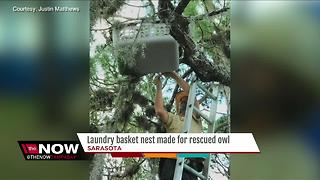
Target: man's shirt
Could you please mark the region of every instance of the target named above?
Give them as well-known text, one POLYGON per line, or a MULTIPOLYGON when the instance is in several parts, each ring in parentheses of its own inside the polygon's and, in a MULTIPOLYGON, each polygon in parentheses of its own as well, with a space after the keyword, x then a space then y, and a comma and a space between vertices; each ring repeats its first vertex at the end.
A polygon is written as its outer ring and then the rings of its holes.
MULTIPOLYGON (((181 133, 184 125, 184 117, 182 117, 178 115, 168 112, 168 121, 165 127, 167 131, 167 133, 181 133)), ((202 131, 202 123, 200 118, 195 118, 193 115, 192 117, 190 133, 201 133, 202 131)))

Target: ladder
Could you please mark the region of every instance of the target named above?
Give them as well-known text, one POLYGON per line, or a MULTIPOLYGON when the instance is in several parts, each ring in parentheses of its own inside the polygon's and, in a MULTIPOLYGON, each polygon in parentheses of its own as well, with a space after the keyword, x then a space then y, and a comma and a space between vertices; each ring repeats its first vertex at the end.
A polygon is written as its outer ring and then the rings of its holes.
MULTIPOLYGON (((217 98, 219 91, 219 84, 213 87, 212 93, 208 90, 201 83, 196 80, 196 76, 194 75, 191 82, 190 87, 189 94, 187 102, 187 106, 185 114, 184 122, 184 126, 182 132, 183 133, 189 133, 191 126, 193 112, 195 112, 199 114, 208 124, 208 133, 214 133, 214 129, 216 116, 217 106, 217 98), (209 117, 201 112, 199 109, 194 106, 194 104, 196 96, 196 92, 197 88, 200 88, 208 97, 212 99, 212 102, 210 108, 210 113, 209 117)), ((193 174, 203 180, 207 180, 209 176, 210 159, 211 155, 209 154, 204 163, 204 168, 202 173, 200 173, 191 167, 184 163, 185 159, 185 157, 177 157, 174 176, 173 180, 180 180, 182 179, 183 169, 185 169, 193 174)))

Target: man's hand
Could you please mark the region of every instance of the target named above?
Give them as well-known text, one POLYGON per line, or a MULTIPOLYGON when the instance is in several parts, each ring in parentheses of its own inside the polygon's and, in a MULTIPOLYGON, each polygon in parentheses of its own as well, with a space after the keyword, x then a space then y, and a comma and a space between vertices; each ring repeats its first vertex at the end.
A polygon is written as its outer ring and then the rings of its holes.
POLYGON ((175 72, 173 70, 172 72, 167 72, 161 74, 165 75, 163 76, 170 77, 175 79, 180 76, 175 72))
POLYGON ((174 71, 170 72, 167 72, 163 73, 164 76, 173 78, 182 89, 187 93, 189 93, 189 90, 190 88, 188 83, 180 77, 178 73, 174 71))
POLYGON ((167 124, 168 120, 168 113, 164 107, 162 93, 162 89, 161 74, 157 75, 156 75, 154 79, 154 83, 156 84, 156 91, 155 102, 154 106, 156 114, 164 124, 167 124))
POLYGON ((159 75, 156 75, 154 79, 154 83, 157 87, 162 86, 161 77, 160 73, 159 75))

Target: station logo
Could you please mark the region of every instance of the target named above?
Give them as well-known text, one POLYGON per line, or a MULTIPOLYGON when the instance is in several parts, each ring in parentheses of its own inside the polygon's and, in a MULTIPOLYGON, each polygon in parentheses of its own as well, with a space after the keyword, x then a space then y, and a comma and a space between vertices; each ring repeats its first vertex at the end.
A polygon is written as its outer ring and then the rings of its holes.
POLYGON ((76 141, 18 141, 18 143, 22 152, 24 156, 25 160, 85 160, 86 156, 80 144, 80 142, 76 141))

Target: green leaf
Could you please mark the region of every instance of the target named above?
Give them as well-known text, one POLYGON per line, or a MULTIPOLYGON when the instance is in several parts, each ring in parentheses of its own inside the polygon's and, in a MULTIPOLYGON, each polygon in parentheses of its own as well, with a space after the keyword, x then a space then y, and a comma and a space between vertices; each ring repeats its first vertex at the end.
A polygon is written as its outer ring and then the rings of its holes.
POLYGON ((189 16, 194 16, 198 15, 198 11, 197 9, 200 4, 200 1, 198 0, 193 0, 195 1, 190 1, 186 8, 185 9, 183 13, 184 16, 191 17, 189 16))

